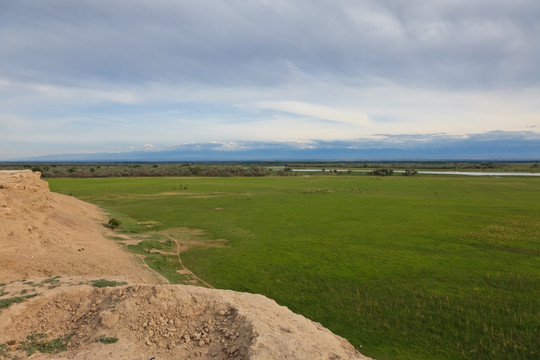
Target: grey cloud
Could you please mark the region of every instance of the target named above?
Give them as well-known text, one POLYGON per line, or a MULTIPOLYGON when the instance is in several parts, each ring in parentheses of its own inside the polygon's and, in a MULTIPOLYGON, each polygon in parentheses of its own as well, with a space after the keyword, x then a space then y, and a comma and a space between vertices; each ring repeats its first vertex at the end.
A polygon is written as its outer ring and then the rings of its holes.
POLYGON ((253 85, 265 87, 297 80, 297 75, 322 78, 326 77, 363 85, 375 79, 389 79, 394 82, 439 87, 476 88, 527 86, 539 85, 540 46, 536 34, 540 33, 540 1, 406 1, 260 1, 256 2, 146 1, 74 1, 46 0, 38 2, 19 0, 0 4, 0 77, 69 84, 75 82, 112 81, 124 83, 164 82, 169 83, 198 83, 225 86, 253 85))

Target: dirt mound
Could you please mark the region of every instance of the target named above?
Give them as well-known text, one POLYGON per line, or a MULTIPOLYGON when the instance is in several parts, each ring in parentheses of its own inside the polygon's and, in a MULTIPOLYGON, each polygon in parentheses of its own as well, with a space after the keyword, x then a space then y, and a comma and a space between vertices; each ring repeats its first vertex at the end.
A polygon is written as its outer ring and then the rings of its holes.
POLYGON ((30 293, 31 298, 0 313, 0 344, 11 344, 4 349, 9 356, 29 356, 36 359, 49 359, 51 355, 36 353, 30 353, 38 341, 65 345, 66 351, 53 355, 55 359, 99 359, 111 356, 115 359, 274 359, 365 359, 345 340, 334 335, 320 325, 290 311, 264 296, 203 288, 184 285, 129 285, 99 288, 91 285, 101 284, 103 280, 91 282, 80 278, 55 277, 28 282, 13 282, 4 286, 4 291, 13 294, 30 293), (38 292, 39 296, 31 296, 38 292))
POLYGON ((156 278, 151 272, 143 269, 135 258, 126 253, 116 244, 104 236, 112 234, 102 224, 106 222, 104 213, 97 207, 72 197, 49 192, 48 183, 40 179, 40 173, 26 171, 0 171, 0 282, 33 277, 46 277, 57 275, 122 276, 131 281, 143 283, 156 283, 156 278))
POLYGON ((103 214, 98 208, 67 196, 50 193, 47 184, 29 171, 19 172, 0 172, 0 278, 0 359, 30 358, 35 359, 199 359, 366 359, 344 339, 335 335, 320 325, 290 311, 264 296, 183 285, 155 285, 157 280, 114 243, 104 237, 103 214))

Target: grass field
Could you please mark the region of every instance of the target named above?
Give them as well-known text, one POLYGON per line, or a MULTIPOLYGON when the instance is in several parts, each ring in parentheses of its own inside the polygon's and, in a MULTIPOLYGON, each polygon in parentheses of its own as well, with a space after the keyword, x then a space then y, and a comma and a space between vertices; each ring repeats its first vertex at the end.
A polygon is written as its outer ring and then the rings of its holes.
MULTIPOLYGON (((49 179, 50 189, 101 205, 122 222, 122 231, 136 235, 148 234, 147 247, 159 242, 163 252, 175 246, 165 234, 190 237, 200 245, 182 253, 183 264, 198 276, 216 287, 263 294, 325 326, 347 339, 364 354, 381 359, 539 359, 540 349, 540 179, 523 177, 485 178, 441 176, 390 177, 352 176, 312 176, 308 177, 222 178, 157 178, 49 179), (178 228, 200 229, 203 233, 185 231, 178 228)), ((148 252, 143 242, 131 250, 148 256, 147 263, 174 281, 181 282, 183 278, 174 269, 179 266, 177 258, 148 252)))

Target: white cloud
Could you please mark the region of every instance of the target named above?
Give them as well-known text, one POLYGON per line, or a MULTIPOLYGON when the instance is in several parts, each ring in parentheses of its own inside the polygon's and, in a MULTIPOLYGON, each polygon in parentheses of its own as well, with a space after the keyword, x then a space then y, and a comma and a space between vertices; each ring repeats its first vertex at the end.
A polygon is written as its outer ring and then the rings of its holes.
POLYGON ((96 84, 88 84, 85 86, 65 86, 53 84, 52 83, 19 81, 0 78, 0 92, 4 93, 12 101, 13 99, 25 101, 54 102, 70 102, 76 104, 83 104, 101 102, 107 102, 125 104, 135 104, 141 100, 129 89, 105 89, 96 84))
POLYGON ((327 120, 341 123, 345 123, 363 126, 367 125, 369 123, 369 119, 367 115, 361 112, 357 112, 353 111, 334 108, 327 106, 294 101, 280 101, 276 102, 260 102, 256 104, 262 108, 271 109, 314 118, 327 120))

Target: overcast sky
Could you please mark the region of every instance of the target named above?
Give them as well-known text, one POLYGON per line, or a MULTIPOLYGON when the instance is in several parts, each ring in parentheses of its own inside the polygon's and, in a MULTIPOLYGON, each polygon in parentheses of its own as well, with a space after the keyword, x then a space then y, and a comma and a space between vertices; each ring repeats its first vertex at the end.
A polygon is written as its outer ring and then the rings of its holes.
POLYGON ((372 139, 385 135, 414 135, 414 141, 441 135, 462 136, 492 132, 522 132, 537 137, 540 133, 540 0, 308 0, 197 1, 167 0, 0 0, 0 160, 47 154, 123 151, 131 149, 160 149, 193 142, 225 142, 233 148, 236 141, 275 141, 296 142, 372 139))

